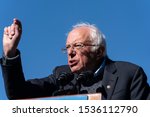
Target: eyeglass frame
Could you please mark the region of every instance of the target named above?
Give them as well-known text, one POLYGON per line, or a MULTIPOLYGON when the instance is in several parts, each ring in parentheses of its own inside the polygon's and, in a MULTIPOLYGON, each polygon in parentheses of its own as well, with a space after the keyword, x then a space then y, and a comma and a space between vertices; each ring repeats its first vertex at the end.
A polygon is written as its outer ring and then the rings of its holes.
POLYGON ((66 45, 66 47, 61 49, 62 52, 64 53, 68 53, 68 51, 71 47, 74 51, 75 48, 75 50, 79 50, 87 46, 99 46, 101 45, 91 44, 85 44, 81 42, 77 42, 72 44, 66 45))

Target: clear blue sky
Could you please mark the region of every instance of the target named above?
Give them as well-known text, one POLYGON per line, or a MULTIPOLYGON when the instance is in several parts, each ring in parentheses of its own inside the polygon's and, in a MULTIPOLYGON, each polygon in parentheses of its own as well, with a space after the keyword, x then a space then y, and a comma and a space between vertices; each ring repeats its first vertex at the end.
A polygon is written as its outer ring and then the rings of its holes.
MULTIPOLYGON (((67 56, 61 53, 61 48, 65 46, 66 34, 71 28, 71 26, 79 22, 88 22, 97 25, 106 36, 108 55, 111 59, 116 60, 128 61, 142 66, 144 70, 148 77, 148 81, 150 84, 150 51, 150 12, 150 0, 1 0, 0 5, 0 34, 1 40, 3 33, 3 28, 11 24, 14 17, 16 17, 22 21, 23 29, 22 39, 19 46, 21 53, 23 68, 26 79, 37 78, 45 77, 52 73, 53 68, 58 65, 67 64, 67 56)), ((0 71, 0 99, 7 99, 5 92, 1 70, 0 71)), ((0 53, 2 56, 2 40, 0 42, 0 53)))

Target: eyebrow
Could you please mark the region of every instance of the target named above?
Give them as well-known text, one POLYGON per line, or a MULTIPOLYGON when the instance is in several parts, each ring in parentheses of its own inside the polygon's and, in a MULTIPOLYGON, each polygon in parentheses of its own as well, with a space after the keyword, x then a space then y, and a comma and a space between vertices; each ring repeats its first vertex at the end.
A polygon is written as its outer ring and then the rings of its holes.
POLYGON ((84 42, 72 42, 74 43, 67 44, 65 45, 70 45, 78 43, 80 43, 84 44, 84 42))

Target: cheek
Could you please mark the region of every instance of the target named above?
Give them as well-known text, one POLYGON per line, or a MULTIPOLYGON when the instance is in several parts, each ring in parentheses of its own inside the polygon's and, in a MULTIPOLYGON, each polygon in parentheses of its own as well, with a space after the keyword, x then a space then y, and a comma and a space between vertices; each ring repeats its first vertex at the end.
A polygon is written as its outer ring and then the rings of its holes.
POLYGON ((82 54, 79 54, 75 57, 78 59, 78 63, 75 67, 76 69, 81 70, 85 69, 85 68, 87 65, 87 60, 88 58, 82 54))
POLYGON ((83 65, 81 66, 86 67, 88 63, 88 57, 84 55, 81 55, 80 58, 80 65, 83 65))
POLYGON ((92 67, 96 57, 93 53, 87 52, 89 53, 84 52, 86 53, 80 55, 80 64, 82 64, 82 68, 83 67, 87 69, 91 68, 91 65, 92 67))

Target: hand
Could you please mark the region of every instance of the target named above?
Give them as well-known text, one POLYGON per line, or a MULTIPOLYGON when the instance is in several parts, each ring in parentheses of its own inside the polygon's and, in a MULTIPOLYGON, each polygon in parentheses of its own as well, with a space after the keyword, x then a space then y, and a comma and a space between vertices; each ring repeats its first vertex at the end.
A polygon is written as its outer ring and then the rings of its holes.
POLYGON ((7 57, 14 57, 16 54, 16 50, 21 37, 22 31, 22 27, 21 23, 18 19, 14 19, 12 25, 4 28, 3 41, 3 47, 4 55, 7 57))

